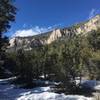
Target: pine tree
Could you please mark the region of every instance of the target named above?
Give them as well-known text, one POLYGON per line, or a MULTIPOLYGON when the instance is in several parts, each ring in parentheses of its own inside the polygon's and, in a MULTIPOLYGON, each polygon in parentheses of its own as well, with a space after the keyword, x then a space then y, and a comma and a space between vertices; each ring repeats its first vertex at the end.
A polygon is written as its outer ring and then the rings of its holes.
POLYGON ((7 32, 10 27, 10 22, 13 22, 15 19, 16 9, 13 5, 12 2, 12 0, 0 0, 0 76, 2 76, 4 69, 2 66, 4 62, 4 53, 6 48, 8 44, 8 38, 6 37, 4 37, 3 33, 7 32))

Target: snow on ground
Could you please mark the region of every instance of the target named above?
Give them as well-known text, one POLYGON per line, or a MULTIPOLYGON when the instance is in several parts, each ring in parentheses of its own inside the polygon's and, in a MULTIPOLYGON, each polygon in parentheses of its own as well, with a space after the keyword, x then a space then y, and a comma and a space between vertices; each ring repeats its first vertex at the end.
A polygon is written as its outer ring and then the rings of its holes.
MULTIPOLYGON (((100 91, 100 81, 92 80, 85 80, 85 79, 81 81, 81 83, 84 87, 88 87, 95 90, 100 91)), ((80 82, 80 80, 76 80, 76 84, 79 84, 80 82)))
POLYGON ((50 89, 49 85, 48 87, 39 87, 31 89, 27 89, 17 88, 13 85, 12 85, 7 82, 11 79, 5 79, 3 80, 4 79, 0 80, 0 100, 92 100, 92 98, 88 98, 83 96, 75 95, 69 95, 59 94, 51 92, 50 93, 50 89))

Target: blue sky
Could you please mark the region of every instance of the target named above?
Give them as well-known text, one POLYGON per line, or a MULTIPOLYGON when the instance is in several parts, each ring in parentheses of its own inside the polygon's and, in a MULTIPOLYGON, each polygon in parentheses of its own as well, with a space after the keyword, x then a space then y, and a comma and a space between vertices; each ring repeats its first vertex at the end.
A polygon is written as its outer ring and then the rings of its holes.
POLYGON ((38 34, 42 32, 46 32, 46 31, 50 30, 55 27, 64 27, 69 26, 76 23, 83 21, 84 21, 97 14, 100 14, 100 0, 15 0, 15 3, 14 3, 18 10, 17 13, 16 17, 16 21, 13 23, 11 29, 6 34, 9 36, 20 36, 20 34, 23 35, 27 36, 28 35, 34 35, 38 34))

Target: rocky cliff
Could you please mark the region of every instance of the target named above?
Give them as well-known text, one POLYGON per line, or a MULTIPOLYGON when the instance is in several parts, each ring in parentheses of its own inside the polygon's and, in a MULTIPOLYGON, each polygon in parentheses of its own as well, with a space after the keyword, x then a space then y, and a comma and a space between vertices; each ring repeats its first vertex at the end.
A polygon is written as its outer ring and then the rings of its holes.
POLYGON ((59 29, 60 28, 56 29, 52 30, 54 31, 49 32, 34 36, 30 37, 15 37, 11 39, 10 40, 10 44, 9 48, 8 46, 9 50, 14 50, 14 48, 20 49, 21 48, 25 49, 26 50, 31 50, 33 47, 40 46, 47 44, 50 44, 60 38, 64 37, 66 38, 71 37, 75 35, 82 34, 87 34, 87 33, 92 31, 95 30, 99 29, 100 27, 100 15, 96 15, 96 16, 89 20, 85 22, 77 24, 67 28, 59 29))

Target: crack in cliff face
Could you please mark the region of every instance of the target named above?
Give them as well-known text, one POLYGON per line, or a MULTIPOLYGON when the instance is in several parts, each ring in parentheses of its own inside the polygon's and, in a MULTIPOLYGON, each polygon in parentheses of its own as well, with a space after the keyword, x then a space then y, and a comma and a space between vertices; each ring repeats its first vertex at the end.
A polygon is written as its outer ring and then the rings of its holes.
POLYGON ((59 29, 59 28, 47 33, 44 33, 44 35, 40 35, 36 36, 23 38, 21 37, 17 37, 10 39, 10 44, 9 49, 12 48, 14 48, 16 44, 17 48, 22 48, 22 47, 27 50, 29 50, 33 48, 34 47, 43 45, 48 44, 50 44, 55 41, 59 39, 60 38, 64 37, 68 38, 74 36, 74 35, 83 34, 87 34, 87 33, 92 31, 93 30, 98 30, 100 27, 100 15, 96 15, 95 17, 83 23, 80 23, 67 28, 61 29, 59 29))

